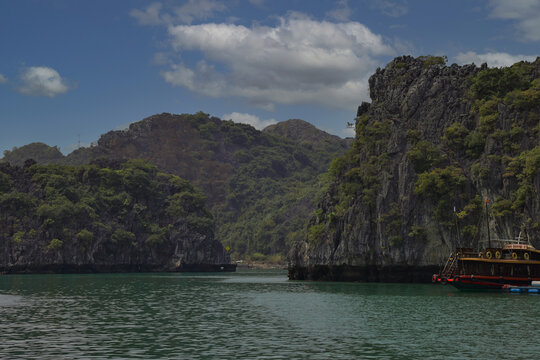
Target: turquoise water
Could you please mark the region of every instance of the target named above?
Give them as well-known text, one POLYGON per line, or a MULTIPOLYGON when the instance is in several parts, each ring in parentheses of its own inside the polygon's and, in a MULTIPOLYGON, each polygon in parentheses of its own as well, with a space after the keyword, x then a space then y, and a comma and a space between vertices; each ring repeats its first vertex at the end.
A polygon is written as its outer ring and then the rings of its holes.
POLYGON ((288 281, 284 271, 263 271, 245 270, 230 274, 177 274, 8 275, 0 276, 0 359, 38 358, 43 359, 354 359, 513 359, 531 359, 540 357, 540 295, 459 292, 453 288, 428 284, 325 283, 288 281))

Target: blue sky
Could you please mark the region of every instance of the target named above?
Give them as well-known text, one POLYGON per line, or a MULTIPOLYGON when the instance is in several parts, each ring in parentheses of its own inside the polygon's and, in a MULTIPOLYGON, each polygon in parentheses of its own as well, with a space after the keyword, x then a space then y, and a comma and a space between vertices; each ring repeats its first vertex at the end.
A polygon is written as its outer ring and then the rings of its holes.
POLYGON ((293 118, 301 118, 327 131, 343 137, 352 135, 345 125, 354 119, 357 106, 363 101, 369 101, 367 80, 377 67, 382 67, 398 55, 446 55, 451 63, 487 63, 491 66, 505 66, 521 60, 533 60, 540 55, 540 0, 462 0, 450 1, 428 0, 351 0, 327 1, 305 0, 164 0, 160 1, 60 0, 0 0, 0 152, 37 141, 59 146, 65 154, 76 148, 79 137, 82 145, 88 145, 109 130, 125 128, 128 124, 156 113, 193 113, 201 110, 217 117, 248 123, 260 129, 269 124, 293 118))

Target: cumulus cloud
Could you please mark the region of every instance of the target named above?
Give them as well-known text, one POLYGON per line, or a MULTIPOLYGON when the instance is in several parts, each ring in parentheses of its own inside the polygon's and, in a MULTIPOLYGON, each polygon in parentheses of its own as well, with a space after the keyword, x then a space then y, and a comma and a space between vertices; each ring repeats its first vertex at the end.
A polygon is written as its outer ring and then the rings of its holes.
POLYGON ((0 75, 0 84, 7 82, 7 78, 1 74, 0 75))
POLYGON ((174 86, 185 87, 191 91, 212 97, 220 97, 226 89, 226 83, 222 76, 214 71, 214 67, 202 60, 197 63, 196 68, 192 70, 181 63, 171 65, 171 70, 160 72, 164 80, 174 86))
POLYGON ((513 20, 517 22, 516 27, 520 32, 524 41, 540 41, 540 1, 536 0, 514 0, 510 1, 506 0, 490 0, 490 4, 491 10, 490 17, 495 18, 513 20))
POLYGON ((248 124, 259 130, 261 130, 270 125, 277 123, 275 119, 271 119, 263 120, 256 116, 251 114, 234 112, 230 114, 224 114, 222 117, 223 120, 231 120, 235 122, 240 123, 248 124))
POLYGON ((384 14, 388 16, 396 18, 404 15, 408 13, 408 4, 407 0, 370 0, 371 7, 377 9, 384 14))
POLYGON ((455 58, 459 64, 465 64, 474 63, 478 65, 483 63, 487 63, 491 67, 504 67, 509 66, 517 62, 522 61, 527 61, 531 62, 535 60, 537 56, 521 55, 514 55, 506 53, 500 52, 490 52, 481 54, 471 51, 464 53, 459 53, 455 58))
POLYGON ((139 24, 144 25, 157 25, 167 23, 167 17, 163 18, 160 12, 162 8, 162 3, 152 3, 144 10, 132 9, 129 14, 138 20, 139 24))
POLYGON ((28 67, 23 72, 20 77, 22 84, 19 88, 20 92, 26 95, 41 96, 54 97, 60 94, 66 93, 69 89, 69 87, 56 70, 48 67, 28 67))
POLYGON ((162 13, 163 8, 163 4, 159 2, 152 3, 145 10, 133 9, 130 11, 130 15, 138 20, 139 24, 144 25, 174 24, 175 23, 190 24, 195 20, 205 20, 213 17, 216 13, 221 12, 226 10, 226 6, 220 2, 212 0, 189 0, 182 5, 171 8, 172 15, 168 13, 162 13))
POLYGON ((190 0, 183 5, 179 7, 175 8, 174 12, 179 20, 184 23, 191 24, 193 20, 198 19, 207 19, 213 17, 215 13, 224 11, 226 8, 224 4, 216 1, 208 0, 190 0))
POLYGON ((330 18, 335 20, 344 22, 349 20, 352 13, 352 11, 349 6, 348 4, 348 0, 340 0, 336 3, 337 7, 336 8, 326 13, 326 16, 330 18))
POLYGON ((239 96, 265 109, 272 109, 275 104, 317 104, 341 108, 355 109, 359 100, 367 98, 367 79, 379 63, 377 56, 393 54, 393 49, 383 41, 381 36, 373 33, 365 26, 357 22, 336 23, 325 21, 316 21, 298 14, 290 14, 279 20, 279 24, 274 27, 260 26, 247 27, 240 25, 211 23, 196 25, 180 25, 168 27, 173 50, 179 52, 191 51, 203 53, 204 59, 193 68, 183 63, 172 65, 169 70, 161 73, 162 77, 172 85, 185 87, 192 91, 215 97, 239 96))

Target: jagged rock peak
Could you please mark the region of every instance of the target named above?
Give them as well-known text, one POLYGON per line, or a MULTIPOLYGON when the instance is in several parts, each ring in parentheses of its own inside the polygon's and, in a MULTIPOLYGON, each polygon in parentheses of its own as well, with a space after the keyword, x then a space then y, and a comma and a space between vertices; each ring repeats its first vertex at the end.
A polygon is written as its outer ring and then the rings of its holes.
POLYGON ((481 70, 475 64, 460 66, 453 64, 450 66, 445 66, 443 57, 422 57, 414 58, 410 56, 395 57, 384 69, 377 69, 376 73, 370 77, 369 81, 370 91, 370 96, 373 102, 383 103, 387 110, 395 111, 399 109, 399 105, 408 105, 422 98, 431 97, 435 97, 440 91, 450 87, 459 87, 465 78, 476 73, 481 70))

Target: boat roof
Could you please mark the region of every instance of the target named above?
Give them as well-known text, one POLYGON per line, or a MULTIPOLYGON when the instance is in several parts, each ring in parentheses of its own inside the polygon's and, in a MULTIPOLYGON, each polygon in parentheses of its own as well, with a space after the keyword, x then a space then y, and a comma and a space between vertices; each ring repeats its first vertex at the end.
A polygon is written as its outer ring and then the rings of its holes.
POLYGON ((535 250, 535 249, 532 245, 528 244, 512 243, 508 243, 510 244, 505 244, 503 249, 509 249, 526 250, 535 250))

